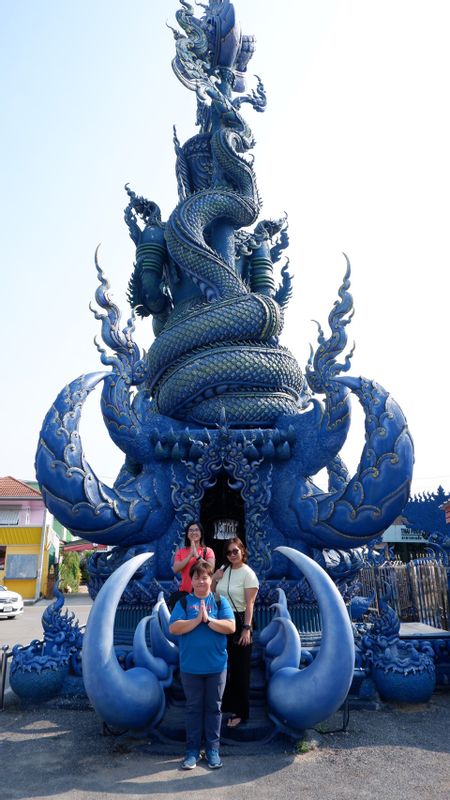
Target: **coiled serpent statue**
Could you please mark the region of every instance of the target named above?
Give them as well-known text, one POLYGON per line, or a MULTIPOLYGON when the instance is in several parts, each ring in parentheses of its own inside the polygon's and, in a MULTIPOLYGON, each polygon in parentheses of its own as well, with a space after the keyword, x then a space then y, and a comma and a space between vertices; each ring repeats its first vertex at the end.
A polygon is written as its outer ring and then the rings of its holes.
MULTIPOLYGON (((196 95, 199 132, 182 146, 174 132, 179 203, 165 223, 158 206, 127 188, 129 202, 124 215, 136 249, 136 262, 129 286, 129 299, 134 312, 122 330, 119 310, 111 301, 106 280, 96 258, 99 281, 96 316, 101 322, 104 347, 97 345, 107 370, 79 377, 63 389, 45 418, 36 455, 37 474, 46 505, 65 526, 91 541, 119 546, 121 555, 108 556, 111 564, 145 549, 155 553, 148 568, 155 586, 144 589, 155 601, 162 581, 171 579, 171 555, 186 520, 200 517, 204 494, 224 472, 230 488, 241 495, 245 510, 245 534, 251 563, 262 579, 290 575, 284 559, 273 550, 286 545, 313 556, 324 549, 351 550, 377 537, 401 511, 408 498, 413 462, 413 447, 403 412, 387 392, 373 381, 346 376, 351 364, 351 354, 338 361, 347 344, 346 328, 351 317, 350 264, 329 318, 330 337, 319 328, 319 343, 303 375, 293 355, 279 343, 285 308, 291 296, 291 278, 283 254, 288 244, 287 219, 258 221, 261 205, 250 152, 255 142, 241 110, 244 102, 260 113, 266 107, 265 89, 258 78, 255 89, 247 92, 247 67, 255 46, 253 37, 242 34, 231 2, 212 0, 198 19, 189 4, 183 0, 177 14, 175 74, 196 95), (112 488, 102 483, 86 461, 79 434, 80 417, 87 395, 102 382, 102 413, 110 436, 125 455, 125 462, 112 488), (365 416, 366 440, 356 474, 351 478, 339 456, 350 426, 350 394, 360 400, 365 416), (152 317, 155 339, 143 358, 133 340, 135 315, 152 317), (311 478, 325 467, 329 475, 328 491, 321 491, 311 478)), ((100 575, 109 570, 100 553, 92 568, 100 575)))

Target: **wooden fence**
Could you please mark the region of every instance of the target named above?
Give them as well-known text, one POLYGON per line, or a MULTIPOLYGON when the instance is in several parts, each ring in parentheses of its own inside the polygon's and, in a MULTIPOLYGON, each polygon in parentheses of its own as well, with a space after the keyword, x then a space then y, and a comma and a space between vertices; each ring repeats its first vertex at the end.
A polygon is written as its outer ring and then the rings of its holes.
POLYGON ((433 559, 425 558, 418 558, 406 564, 399 561, 385 562, 382 566, 376 567, 368 565, 360 572, 360 580, 362 587, 361 594, 368 597, 375 589, 376 595, 376 604, 379 608, 379 599, 391 589, 391 597, 388 601, 390 605, 394 607, 401 621, 407 622, 418 621, 445 630, 449 630, 449 607, 447 571, 443 564, 433 559))

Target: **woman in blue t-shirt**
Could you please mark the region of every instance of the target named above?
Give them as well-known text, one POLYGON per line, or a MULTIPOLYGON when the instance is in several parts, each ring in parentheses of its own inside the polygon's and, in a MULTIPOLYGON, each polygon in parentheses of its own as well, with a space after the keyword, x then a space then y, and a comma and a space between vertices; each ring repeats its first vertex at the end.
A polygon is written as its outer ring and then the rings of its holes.
POLYGON ((186 754, 182 764, 182 769, 193 769, 199 760, 201 742, 204 734, 207 761, 210 768, 214 769, 222 766, 219 753, 221 718, 221 703, 226 680, 227 656, 227 635, 235 631, 234 614, 226 598, 216 599, 211 590, 212 566, 202 559, 191 567, 192 592, 176 603, 170 618, 169 631, 179 637, 180 663, 180 675, 186 699, 186 754))

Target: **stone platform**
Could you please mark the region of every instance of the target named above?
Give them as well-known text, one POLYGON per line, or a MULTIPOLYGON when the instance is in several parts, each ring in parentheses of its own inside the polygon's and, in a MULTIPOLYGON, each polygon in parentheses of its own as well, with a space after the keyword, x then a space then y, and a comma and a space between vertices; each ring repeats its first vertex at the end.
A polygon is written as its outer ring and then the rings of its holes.
POLYGON ((434 639, 439 638, 446 639, 450 638, 450 631, 439 628, 420 622, 411 622, 403 623, 400 624, 400 630, 399 635, 401 639, 434 639))

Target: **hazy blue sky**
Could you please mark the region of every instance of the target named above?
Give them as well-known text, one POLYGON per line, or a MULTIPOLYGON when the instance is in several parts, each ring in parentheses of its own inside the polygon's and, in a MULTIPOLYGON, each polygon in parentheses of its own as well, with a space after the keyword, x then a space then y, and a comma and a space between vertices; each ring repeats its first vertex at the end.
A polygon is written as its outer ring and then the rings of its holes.
MULTIPOLYGON (((256 135, 255 164, 266 217, 289 213, 291 266, 295 272, 295 296, 288 311, 284 340, 304 367, 317 332, 311 318, 325 325, 345 269, 342 250, 350 256, 356 314, 348 335, 357 342, 351 374, 373 378, 390 390, 407 416, 416 447, 415 488, 450 487, 448 324, 450 244, 450 122, 448 107, 450 3, 445 0, 235 0, 245 31, 257 34, 258 48, 250 67, 266 84, 269 104, 264 116, 244 109, 256 135)), ((174 23, 177 0, 15 0, 0 0, 1 173, 1 425, 0 474, 32 479, 34 454, 43 417, 61 388, 78 375, 101 366, 92 340, 100 328, 87 307, 97 286, 93 257, 97 242, 102 242, 100 258, 117 302, 128 316, 125 292, 135 251, 123 221, 124 183, 159 203, 166 220, 177 200, 171 125, 175 122, 182 142, 195 132, 195 97, 180 85, 170 69, 175 44, 165 22, 174 23)), ((82 432, 86 456, 99 476, 112 482, 123 460, 103 429, 97 395, 89 400, 82 432)), ((362 419, 356 407, 352 435, 342 455, 353 470, 363 445, 362 419)), ((151 324, 139 321, 136 339, 147 349, 151 341, 151 324)))

